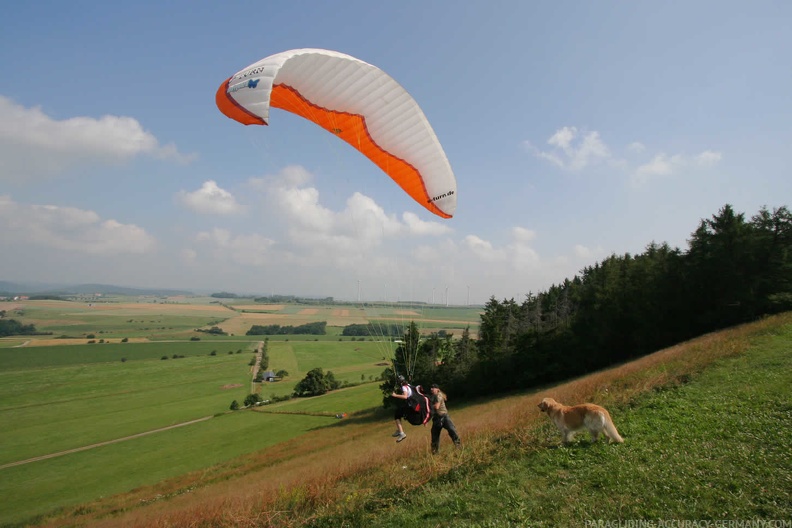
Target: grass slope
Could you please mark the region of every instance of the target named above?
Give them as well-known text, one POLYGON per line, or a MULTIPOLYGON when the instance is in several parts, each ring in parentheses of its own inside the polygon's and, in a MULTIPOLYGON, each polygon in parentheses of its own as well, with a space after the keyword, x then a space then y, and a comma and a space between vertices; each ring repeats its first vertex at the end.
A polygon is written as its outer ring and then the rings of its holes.
POLYGON ((484 463, 460 466, 427 483, 420 492, 396 498, 385 493, 355 511, 313 519, 307 526, 482 526, 589 526, 621 520, 700 520, 758 519, 791 520, 792 454, 792 328, 739 357, 724 360, 686 385, 658 390, 638 397, 626 407, 614 409, 614 420, 627 442, 623 445, 592 444, 587 437, 567 447, 558 447, 558 432, 548 421, 523 437, 505 437, 484 463))
POLYGON ((383 413, 362 413, 239 458, 130 492, 61 511, 48 519, 45 526, 140 527, 190 527, 403 526, 416 523, 427 526, 585 526, 587 521, 614 521, 618 519, 790 519, 792 512, 788 490, 792 481, 790 461, 792 404, 792 314, 786 314, 702 337, 619 366, 552 387, 461 405, 452 400, 450 411, 463 437, 464 449, 455 451, 444 436, 439 456, 429 455, 429 429, 409 428, 407 441, 393 444, 391 418, 383 413), (559 434, 535 405, 546 395, 564 402, 594 401, 607 406, 626 441, 622 446, 592 445, 585 439, 569 447, 559 447, 559 434))

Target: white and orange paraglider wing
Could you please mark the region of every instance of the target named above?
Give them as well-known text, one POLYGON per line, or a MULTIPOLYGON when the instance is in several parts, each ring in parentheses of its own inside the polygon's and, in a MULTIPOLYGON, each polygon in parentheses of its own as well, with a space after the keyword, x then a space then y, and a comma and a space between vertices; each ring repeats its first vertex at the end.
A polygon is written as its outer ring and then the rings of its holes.
POLYGON ((268 124, 270 107, 279 108, 304 117, 341 138, 363 154, 378 166, 415 200, 433 213, 445 218, 451 218, 456 208, 456 181, 448 160, 431 126, 415 100, 394 80, 378 68, 353 57, 333 51, 314 49, 299 49, 273 55, 244 68, 221 85, 216 95, 217 106, 227 116, 243 124, 268 124))

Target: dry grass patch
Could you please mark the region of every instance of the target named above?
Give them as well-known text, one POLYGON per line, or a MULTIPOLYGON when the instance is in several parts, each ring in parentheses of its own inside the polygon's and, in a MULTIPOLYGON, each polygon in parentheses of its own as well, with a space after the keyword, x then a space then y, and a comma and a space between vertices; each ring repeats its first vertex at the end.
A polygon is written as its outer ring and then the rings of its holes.
POLYGON ((162 314, 184 315, 186 312, 192 315, 200 313, 209 314, 225 317, 229 316, 229 309, 220 305, 185 304, 169 303, 110 303, 104 304, 100 303, 96 303, 91 306, 85 306, 85 311, 78 313, 91 314, 110 312, 109 315, 141 315, 162 314))
MULTIPOLYGON (((231 334, 238 335, 244 335, 249 331, 252 326, 257 325, 267 326, 268 325, 294 325, 296 320, 300 320, 296 316, 281 314, 255 313, 245 313, 233 316, 220 324, 223 330, 231 334)), ((304 324, 301 322, 296 324, 304 324)))

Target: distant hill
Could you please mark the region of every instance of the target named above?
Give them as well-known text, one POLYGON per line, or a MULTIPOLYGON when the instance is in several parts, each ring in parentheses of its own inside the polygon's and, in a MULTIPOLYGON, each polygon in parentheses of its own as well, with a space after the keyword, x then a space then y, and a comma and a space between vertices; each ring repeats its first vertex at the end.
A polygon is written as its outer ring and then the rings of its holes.
POLYGON ((110 285, 92 284, 67 285, 36 283, 18 283, 7 281, 0 281, 0 295, 80 295, 97 293, 104 295, 145 296, 162 296, 193 295, 193 292, 185 290, 165 289, 136 288, 110 285))

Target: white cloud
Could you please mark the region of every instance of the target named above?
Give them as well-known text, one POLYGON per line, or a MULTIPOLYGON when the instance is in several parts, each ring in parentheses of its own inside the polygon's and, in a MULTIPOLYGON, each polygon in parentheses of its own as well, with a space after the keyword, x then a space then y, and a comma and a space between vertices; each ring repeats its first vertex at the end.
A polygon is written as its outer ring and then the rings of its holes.
POLYGON ((505 250, 501 249, 497 249, 488 241, 482 239, 475 235, 467 235, 463 240, 463 245, 471 252, 483 262, 493 262, 504 261, 507 256, 505 250))
POLYGON ((696 166, 704 168, 713 168, 721 159, 721 153, 711 151, 707 150, 693 157, 689 157, 679 154, 670 156, 664 153, 658 154, 649 162, 639 166, 634 170, 630 178, 631 183, 635 186, 640 186, 655 178, 670 176, 685 168, 696 166))
POLYGON ((451 232, 451 228, 440 222, 422 220, 415 213, 403 212, 401 221, 394 215, 390 215, 371 198, 359 192, 355 192, 347 199, 344 209, 335 212, 321 204, 319 190, 311 185, 313 178, 307 170, 298 166, 289 166, 276 175, 252 179, 248 182, 252 188, 264 194, 269 210, 277 211, 281 220, 285 223, 290 243, 323 251, 330 259, 332 255, 345 255, 381 245, 387 239, 402 236, 440 236, 451 232))
POLYGON ((176 195, 176 200, 193 211, 203 214, 209 214, 228 215, 242 212, 244 208, 239 204, 231 193, 219 187, 215 181, 211 180, 204 182, 201 188, 193 192, 181 191, 176 195))
POLYGON ((464 247, 472 253, 474 257, 485 263, 503 263, 513 270, 521 271, 538 266, 540 262, 539 254, 528 244, 536 238, 535 232, 521 227, 515 227, 511 229, 512 240, 502 247, 495 247, 492 243, 474 235, 469 235, 464 238, 463 243, 464 247))
POLYGON ((630 151, 636 153, 640 153, 644 152, 646 148, 644 144, 636 141, 629 144, 627 148, 630 151))
POLYGON ((61 173, 71 167, 124 162, 136 156, 145 155, 180 162, 188 162, 193 156, 183 155, 172 145, 161 145, 155 136, 144 129, 138 121, 130 117, 106 115, 98 118, 80 116, 61 120, 52 119, 39 107, 26 108, 0 95, 0 180, 16 181, 61 173))
POLYGON ((701 166, 709 168, 719 163, 722 157, 722 153, 707 150, 696 156, 696 162, 701 166))
POLYGON ((544 151, 534 146, 526 140, 525 145, 537 156, 550 162, 565 170, 578 171, 607 160, 611 157, 609 149, 601 139, 599 133, 595 131, 587 132, 579 132, 576 127, 563 127, 555 132, 546 142, 554 149, 544 151))
POLYGON ((682 165, 683 161, 682 157, 678 155, 670 157, 662 153, 657 155, 649 162, 639 166, 633 173, 633 183, 643 183, 656 176, 665 176, 671 174, 675 167, 682 165))
POLYGON ((512 235, 516 241, 527 243, 535 239, 536 235, 535 231, 531 230, 521 227, 517 226, 517 227, 512 228, 512 235))
POLYGON ((552 136, 548 139, 547 143, 560 148, 568 153, 572 151, 571 144, 577 133, 576 127, 565 127, 560 129, 552 136))
POLYGON ((576 244, 573 248, 573 253, 578 260, 585 262, 592 263, 603 255, 604 251, 602 247, 591 248, 580 244, 576 244))
MULTIPOLYGON (((280 257, 274 255, 273 248, 277 245, 274 240, 259 234, 249 234, 235 235, 225 229, 215 228, 211 230, 198 233, 195 240, 198 244, 219 259, 228 258, 235 263, 250 266, 262 266, 280 257)), ((193 260, 198 252, 191 249, 189 255, 193 260)))
MULTIPOLYGON (((223 226, 201 232, 191 240, 193 247, 181 251, 181 261, 190 266, 209 265, 217 267, 232 265, 241 272, 246 268, 271 269, 276 268, 285 273, 307 273, 318 281, 325 275, 319 270, 327 269, 330 274, 343 270, 354 272, 350 276, 362 274, 382 274, 390 270, 400 274, 405 263, 397 264, 392 255, 408 240, 419 238, 436 238, 451 233, 451 228, 443 223, 420 218, 417 214, 406 212, 400 216, 389 214, 370 197, 358 192, 351 194, 340 210, 334 210, 323 204, 319 190, 314 186, 312 174, 301 166, 289 166, 275 174, 248 179, 247 186, 248 211, 251 221, 246 225, 258 226, 250 233, 239 235, 223 226)), ((219 202, 230 206, 233 199, 208 181, 200 190, 193 193, 183 193, 178 197, 184 202, 189 201, 193 208, 208 209, 219 202)))
POLYGON ((156 240, 143 229, 132 224, 123 224, 113 219, 103 220, 93 211, 50 205, 25 205, 14 202, 11 197, 0 195, 0 221, 5 227, 0 233, 0 243, 21 243, 93 255, 112 255, 126 253, 138 254, 152 252, 156 245, 156 240))
MULTIPOLYGON (((703 168, 711 168, 721 161, 722 153, 706 150, 692 157, 681 154, 669 155, 665 153, 656 154, 652 159, 638 165, 613 155, 597 131, 581 132, 575 126, 560 128, 546 141, 553 149, 543 150, 536 147, 528 140, 523 143, 534 155, 555 165, 562 169, 572 171, 581 171, 597 164, 605 162, 612 168, 626 172, 629 176, 629 182, 634 186, 640 186, 655 178, 672 175, 682 168, 695 166, 703 168)), ((627 146, 627 151, 635 155, 643 154, 647 147, 639 141, 634 141, 627 146)))
POLYGON ((449 226, 439 222, 421 220, 416 214, 410 212, 406 212, 402 214, 402 219, 407 228, 408 233, 420 236, 426 235, 437 236, 450 233, 452 230, 449 226))

